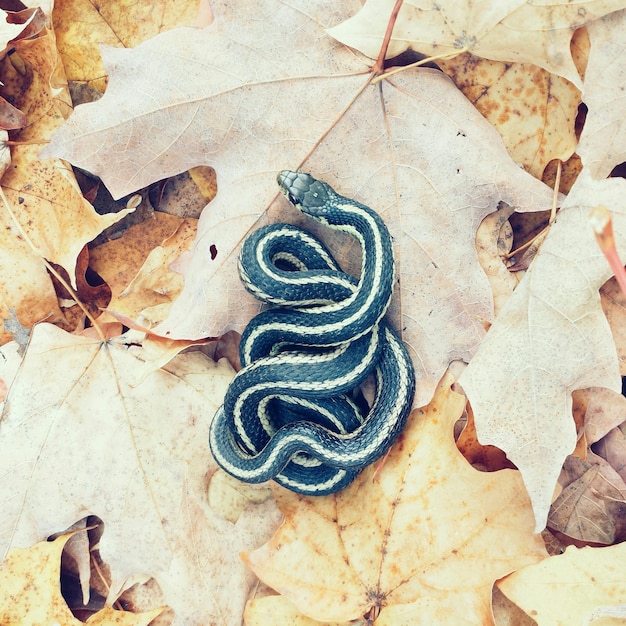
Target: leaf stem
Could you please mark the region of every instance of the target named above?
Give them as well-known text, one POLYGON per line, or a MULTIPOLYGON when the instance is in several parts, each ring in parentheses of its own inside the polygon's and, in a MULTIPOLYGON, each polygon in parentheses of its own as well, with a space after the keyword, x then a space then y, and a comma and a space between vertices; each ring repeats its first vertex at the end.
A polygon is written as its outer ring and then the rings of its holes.
POLYGON ((373 76, 380 76, 384 71, 384 65, 385 59, 397 17, 404 0, 396 0, 389 19, 386 30, 378 57, 372 68, 372 72, 373 76))
POLYGON ((598 205, 590 213, 589 220, 594 232, 597 243, 607 260, 623 293, 626 295, 626 271, 616 249, 612 221, 611 213, 607 207, 603 205, 598 205))

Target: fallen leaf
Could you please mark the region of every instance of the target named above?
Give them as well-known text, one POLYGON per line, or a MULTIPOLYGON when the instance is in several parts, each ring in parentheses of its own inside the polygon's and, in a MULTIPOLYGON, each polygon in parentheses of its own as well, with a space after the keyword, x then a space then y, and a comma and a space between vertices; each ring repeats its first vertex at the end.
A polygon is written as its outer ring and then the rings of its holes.
POLYGON ((105 228, 123 217, 127 211, 112 215, 101 216, 85 201, 71 172, 57 160, 40 161, 37 154, 62 122, 70 107, 66 92, 62 88, 53 36, 50 31, 44 31, 34 38, 17 42, 15 54, 6 56, 1 62, 3 84, 0 93, 8 98, 26 114, 29 123, 24 129, 12 133, 11 164, 2 177, 1 184, 10 206, 0 206, 3 258, 0 270, 0 281, 3 285, 2 318, 9 318, 8 306, 12 306, 20 322, 27 327, 41 320, 58 321, 63 319, 42 257, 63 267, 76 288, 75 274, 77 259, 83 247, 105 228))
POLYGON ((586 547, 581 549, 571 546, 567 548, 564 554, 555 556, 517 571, 497 583, 502 592, 519 606, 539 624, 582 624, 600 606, 613 606, 626 603, 626 591, 623 584, 623 564, 626 557, 626 543, 599 549, 586 547))
POLYGON ((192 24, 199 4, 199 0, 187 0, 174 3, 163 0, 158 1, 148 0, 102 0, 96 3, 85 0, 64 0, 55 3, 53 17, 58 47, 68 80, 86 82, 103 93, 106 86, 106 75, 98 49, 99 44, 114 46, 132 47, 164 30, 185 24, 192 24))
MULTIPOLYGON (((154 212, 153 217, 130 227, 122 237, 107 242, 91 250, 90 255, 90 267, 100 275, 111 288, 113 296, 108 306, 109 310, 127 316, 132 319, 137 319, 145 308, 165 302, 171 302, 182 290, 182 277, 168 267, 186 248, 191 246, 196 229, 196 220, 184 220, 159 212, 154 212)), ((111 319, 104 313, 102 320, 111 319)))
POLYGON ((588 543, 610 545, 615 542, 616 528, 615 519, 621 517, 626 509, 624 505, 626 497, 626 485, 605 460, 589 452, 585 461, 571 455, 566 459, 560 479, 561 484, 565 487, 552 504, 547 523, 550 529, 555 530, 575 539, 588 543))
MULTIPOLYGON (((593 181, 584 170, 569 194, 538 255, 515 291, 504 307, 460 380, 474 410, 479 442, 500 447, 521 471, 535 510, 537 532, 544 527, 557 478, 566 456, 572 452, 576 444, 576 430, 573 424, 571 392, 575 389, 599 385, 620 392, 621 386, 615 349, 607 322, 601 310, 598 290, 612 273, 598 248, 587 218, 593 206, 602 203, 613 208, 616 225, 623 219, 623 199, 626 193, 626 183, 622 180, 593 181)), ((626 244, 616 233, 619 248, 626 244)))
POLYGON ((244 620, 245 626, 264 626, 277 623, 287 626, 349 626, 355 622, 322 622, 307 617, 303 615, 298 611, 296 606, 283 596, 267 596, 265 597, 252 600, 247 604, 244 616, 244 620))
MULTIPOLYGON (((12 549, 0 567, 0 620, 4 626, 37 626, 41 624, 63 624, 63 626, 80 626, 84 623, 74 617, 61 593, 60 576, 61 554, 72 534, 68 534, 59 537, 51 542, 40 542, 26 549, 12 549)), ((118 611, 109 606, 89 617, 86 623, 92 625, 148 626, 165 608, 157 608, 149 612, 135 613, 118 611)))
POLYGON ((588 25, 588 31, 591 44, 587 69, 584 82, 583 99, 589 109, 580 139, 580 144, 577 150, 586 166, 595 178, 602 179, 609 175, 613 168, 626 160, 626 96, 623 89, 626 79, 626 39, 624 35, 626 24, 626 11, 619 11, 606 16, 588 25))
MULTIPOLYGON (((219 5, 220 20, 205 30, 181 29, 164 33, 131 51, 107 49, 104 57, 111 79, 106 95, 96 103, 80 106, 45 151, 102 176, 115 195, 209 160, 219 173, 219 191, 200 221, 193 254, 186 267, 184 291, 172 306, 169 317, 155 331, 172 338, 214 337, 242 328, 259 309, 259 303, 246 294, 237 277, 236 260, 241 240, 264 220, 303 221, 276 192, 275 172, 306 159, 306 168, 336 187, 340 192, 374 206, 386 220, 396 241, 401 283, 389 317, 402 330, 418 371, 417 405, 427 403, 450 360, 470 358, 491 319, 493 306, 488 284, 476 261, 473 234, 484 216, 496 209, 501 201, 526 211, 550 208, 552 192, 513 164, 496 132, 439 72, 420 70, 371 86, 367 66, 349 50, 324 36, 322 25, 340 18, 325 5, 307 4, 305 20, 298 9, 267 0, 257 6, 257 16, 270 15, 278 27, 261 31, 269 21, 260 18, 244 28, 233 17, 237 4, 219 5), (128 100, 131 83, 133 91, 154 96, 128 100), (306 89, 290 89, 288 97, 282 95, 291 84, 306 85, 306 89), (153 127, 170 129, 154 138, 153 127), (255 62, 241 65, 242 54, 255 62), (290 45, 288 60, 280 51, 290 45)), ((347 272, 358 270, 359 249, 344 236, 323 234, 347 272)))
POLYGON ((537 178, 541 178, 547 163, 555 159, 565 161, 571 157, 577 145, 574 124, 581 98, 580 91, 565 79, 533 65, 516 63, 507 63, 479 58, 467 53, 449 60, 441 60, 437 62, 466 96, 500 133, 512 159, 537 178))
POLYGON ((614 342, 617 350, 620 367, 620 372, 622 376, 626 375, 626 296, 621 290, 615 279, 612 278, 604 284, 600 291, 602 308, 610 326, 614 342))
MULTIPOLYGON (((581 81, 570 51, 570 41, 575 30, 608 13, 624 8, 625 4, 622 0, 594 0, 572 3, 555 0, 539 3, 514 0, 501 1, 483 0, 467 4, 450 1, 433 4, 413 0, 402 5, 393 33, 386 58, 395 57, 410 48, 430 56, 450 56, 465 51, 484 58, 504 62, 531 63, 566 79, 580 88, 581 81)), ((352 18, 329 30, 330 35, 373 58, 377 58, 393 4, 392 0, 367 0, 361 11, 352 18)))
POLYGON ((430 406, 414 412, 409 423, 378 473, 373 466, 365 470, 349 488, 334 496, 316 498, 299 496, 276 487, 275 496, 286 520, 269 543, 243 557, 260 579, 293 602, 303 614, 321 621, 341 621, 361 618, 373 608, 381 610, 376 624, 491 623, 490 597, 494 580, 525 564, 546 557, 541 537, 532 534, 532 513, 518 473, 511 469, 486 474, 473 469, 457 451, 452 435, 453 425, 464 408, 464 397, 451 391, 452 377, 445 375, 430 406), (505 532, 506 542, 495 539, 505 532))
POLYGON ((47 323, 35 326, 29 347, 7 399, 0 424, 0 475, 4 476, 0 493, 0 553, 4 555, 12 548, 29 546, 89 515, 97 515, 107 528, 99 543, 100 555, 111 571, 110 603, 138 577, 153 576, 160 586, 165 602, 176 612, 175 624, 210 623, 219 619, 233 624, 242 614, 252 581, 236 552, 259 544, 275 526, 277 518, 271 501, 245 513, 235 525, 218 518, 207 506, 206 480, 216 467, 210 456, 207 440, 209 423, 234 372, 225 362, 217 365, 198 352, 178 356, 165 369, 151 373, 135 386, 130 383, 141 364, 141 350, 68 334, 47 323))

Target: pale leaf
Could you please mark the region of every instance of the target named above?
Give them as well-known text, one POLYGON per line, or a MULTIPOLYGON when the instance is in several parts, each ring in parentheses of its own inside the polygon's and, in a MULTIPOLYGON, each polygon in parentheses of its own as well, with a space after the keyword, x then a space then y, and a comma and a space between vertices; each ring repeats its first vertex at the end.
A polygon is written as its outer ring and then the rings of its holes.
POLYGON ((99 544, 100 554, 111 570, 110 602, 137 577, 154 576, 167 603, 176 613, 176 624, 211 623, 220 619, 232 624, 242 613, 252 580, 236 553, 258 544, 276 525, 276 516, 268 502, 253 514, 250 510, 234 525, 218 518, 208 507, 206 499, 207 478, 215 469, 207 443, 209 423, 234 372, 226 363, 216 364, 197 352, 176 357, 166 369, 151 373, 138 384, 131 383, 141 363, 141 350, 132 355, 126 348, 67 334, 52 325, 36 325, 24 361, 12 385, 0 425, 0 551, 4 556, 12 547, 27 547, 89 515, 98 515, 106 527, 99 544))
MULTIPOLYGON (((108 92, 99 102, 78 109, 48 149, 102 176, 117 194, 198 163, 212 161, 219 174, 219 192, 201 219, 194 252, 185 272, 185 288, 158 332, 173 338, 216 337, 231 329, 240 330, 258 310, 258 304, 243 291, 236 274, 237 246, 269 207, 269 220, 297 221, 298 217, 283 201, 271 204, 277 193, 274 173, 285 167, 297 167, 317 141, 322 141, 303 166, 335 186, 341 193, 364 201, 383 214, 395 238, 403 285, 390 316, 411 348, 418 372, 418 404, 426 402, 451 358, 470 358, 492 316, 492 302, 487 282, 477 264, 472 234, 484 216, 496 209, 500 201, 529 210, 549 208, 551 192, 512 163, 496 132, 441 74, 424 69, 379 85, 364 85, 365 65, 348 50, 326 39, 318 22, 336 18, 317 7, 311 17, 269 0, 257 9, 261 15, 277 9, 281 16, 281 28, 257 35, 256 23, 235 37, 230 22, 232 7, 221 7, 223 20, 206 30, 172 30, 131 51, 114 51, 120 63, 108 68, 113 72, 108 92), (245 54, 256 60, 253 69, 226 72, 226 66, 240 68, 241 41, 249 42, 245 54), (146 79, 139 92, 153 94, 153 99, 133 99, 128 88, 137 90, 137 75, 146 79), (277 46, 291 45, 290 63, 283 63, 277 46), (154 127, 168 130, 154 137, 154 127), (357 96, 347 113, 341 111, 357 96), (207 69, 206 58, 214 59, 207 69)), ((357 271, 355 245, 335 236, 329 239, 347 271, 357 271)))
MULTIPOLYGON (((572 3, 561 0, 547 0, 543 2, 528 2, 524 0, 479 0, 469 3, 461 3, 451 0, 435 3, 419 0, 408 0, 402 4, 387 54, 391 58, 410 48, 429 56, 453 55, 468 50, 474 55, 497 61, 531 63, 565 78, 580 88, 581 81, 570 52, 570 41, 576 29, 606 14, 623 8, 626 4, 623 0, 592 0, 572 3)), ((394 0, 367 0, 361 11, 351 19, 328 31, 332 36, 373 58, 377 58, 394 0)))
POLYGON ((604 548, 600 550, 588 547, 580 549, 571 546, 561 555, 551 557, 539 563, 528 566, 508 576, 497 584, 504 594, 519 606, 539 624, 580 624, 598 608, 603 606, 605 615, 608 607, 626 603, 626 589, 623 583, 623 565, 626 558, 626 544, 621 544, 604 548))
POLYGON ((245 560, 262 580, 292 601, 304 615, 323 621, 340 621, 360 618, 372 608, 382 609, 377 621, 386 624, 477 623, 489 623, 491 590, 494 580, 525 564, 546 557, 541 537, 532 534, 532 512, 518 473, 514 469, 484 474, 472 468, 457 450, 452 435, 453 425, 464 408, 464 397, 451 391, 452 376, 445 375, 430 406, 412 413, 409 423, 381 468, 368 467, 349 488, 337 495, 322 498, 302 497, 278 488, 275 494, 286 520, 270 542, 245 556, 245 560))
POLYGON ((621 388, 616 351, 607 322, 600 305, 599 289, 612 273, 597 245, 587 218, 594 205, 604 203, 614 211, 618 249, 626 249, 626 241, 620 232, 626 219, 624 203, 626 183, 622 180, 593 181, 584 170, 569 194, 538 255, 514 293, 506 303, 470 364, 460 379, 474 410, 478 436, 481 443, 496 445, 505 451, 509 459, 521 470, 535 509, 537 532, 544 527, 554 487, 565 457, 573 451, 576 443, 576 431, 572 417, 572 390, 601 385, 618 392, 621 388))
POLYGON ((626 79, 626 11, 618 11, 588 25, 588 29, 591 46, 584 84, 583 99, 589 109, 581 136, 578 151, 584 164, 595 178, 602 179, 609 175, 613 168, 626 160, 626 95, 623 90, 626 79))

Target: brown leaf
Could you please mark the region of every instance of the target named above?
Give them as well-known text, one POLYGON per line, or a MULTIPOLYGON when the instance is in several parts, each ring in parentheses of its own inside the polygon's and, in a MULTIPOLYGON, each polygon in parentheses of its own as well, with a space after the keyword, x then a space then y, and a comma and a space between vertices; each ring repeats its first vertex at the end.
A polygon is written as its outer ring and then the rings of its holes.
POLYGON ((564 78, 552 74, 534 65, 515 63, 507 63, 482 59, 467 53, 449 60, 439 60, 439 64, 466 96, 500 133, 512 159, 536 177, 540 179, 547 164, 555 158, 566 162, 576 149, 577 141, 574 132, 574 124, 581 98, 580 91, 564 78))
POLYGON ((509 469, 487 474, 472 469, 456 449, 451 431, 464 406, 464 397, 451 391, 451 376, 444 377, 430 406, 414 412, 409 424, 387 458, 382 469, 367 468, 352 485, 338 495, 316 498, 299 496, 277 488, 275 495, 286 520, 270 542, 243 557, 258 576, 298 606, 302 613, 317 620, 350 620, 364 616, 372 607, 382 609, 376 623, 491 623, 490 598, 493 581, 523 564, 540 560, 546 555, 540 537, 532 534, 532 514, 518 473, 509 469), (504 530, 507 541, 498 540, 504 530))
POLYGON ((588 543, 609 545, 615 542, 616 519, 623 514, 626 495, 626 485, 604 460, 590 452, 586 462, 572 455, 566 459, 560 481, 564 488, 552 505, 547 522, 549 527, 575 539, 588 543))
MULTIPOLYGON (((44 541, 25 549, 13 549, 0 567, 0 620, 4 626, 22 626, 44 624, 62 624, 66 626, 80 626, 84 623, 74 617, 61 594, 60 583, 60 570, 61 554, 72 534, 68 534, 59 537, 51 542, 44 541)), ((149 612, 137 613, 117 611, 109 606, 88 618, 87 624, 107 626, 115 624, 122 626, 146 626, 162 613, 164 608, 157 608, 149 612)))

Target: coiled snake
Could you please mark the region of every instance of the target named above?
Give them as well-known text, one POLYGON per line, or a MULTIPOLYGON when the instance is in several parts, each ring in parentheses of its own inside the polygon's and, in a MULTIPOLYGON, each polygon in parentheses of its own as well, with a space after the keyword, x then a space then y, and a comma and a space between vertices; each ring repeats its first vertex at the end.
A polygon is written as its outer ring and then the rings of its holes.
POLYGON ((255 316, 243 332, 240 347, 242 368, 233 380, 211 424, 209 442, 214 459, 225 471, 243 481, 255 483, 273 479, 295 492, 311 495, 324 495, 338 491, 351 482, 362 468, 384 455, 403 428, 411 408, 415 389, 414 368, 404 345, 383 318, 392 296, 395 273, 391 237, 382 219, 371 208, 338 194, 327 184, 307 174, 285 170, 278 175, 278 186, 296 208, 328 227, 347 232, 358 240, 362 249, 362 266, 359 280, 341 271, 327 248, 310 233, 289 224, 274 224, 255 231, 244 243, 239 261, 239 276, 248 290, 257 298, 276 306, 255 316), (370 373, 375 375, 376 391, 373 404, 364 416, 349 395, 370 373))

